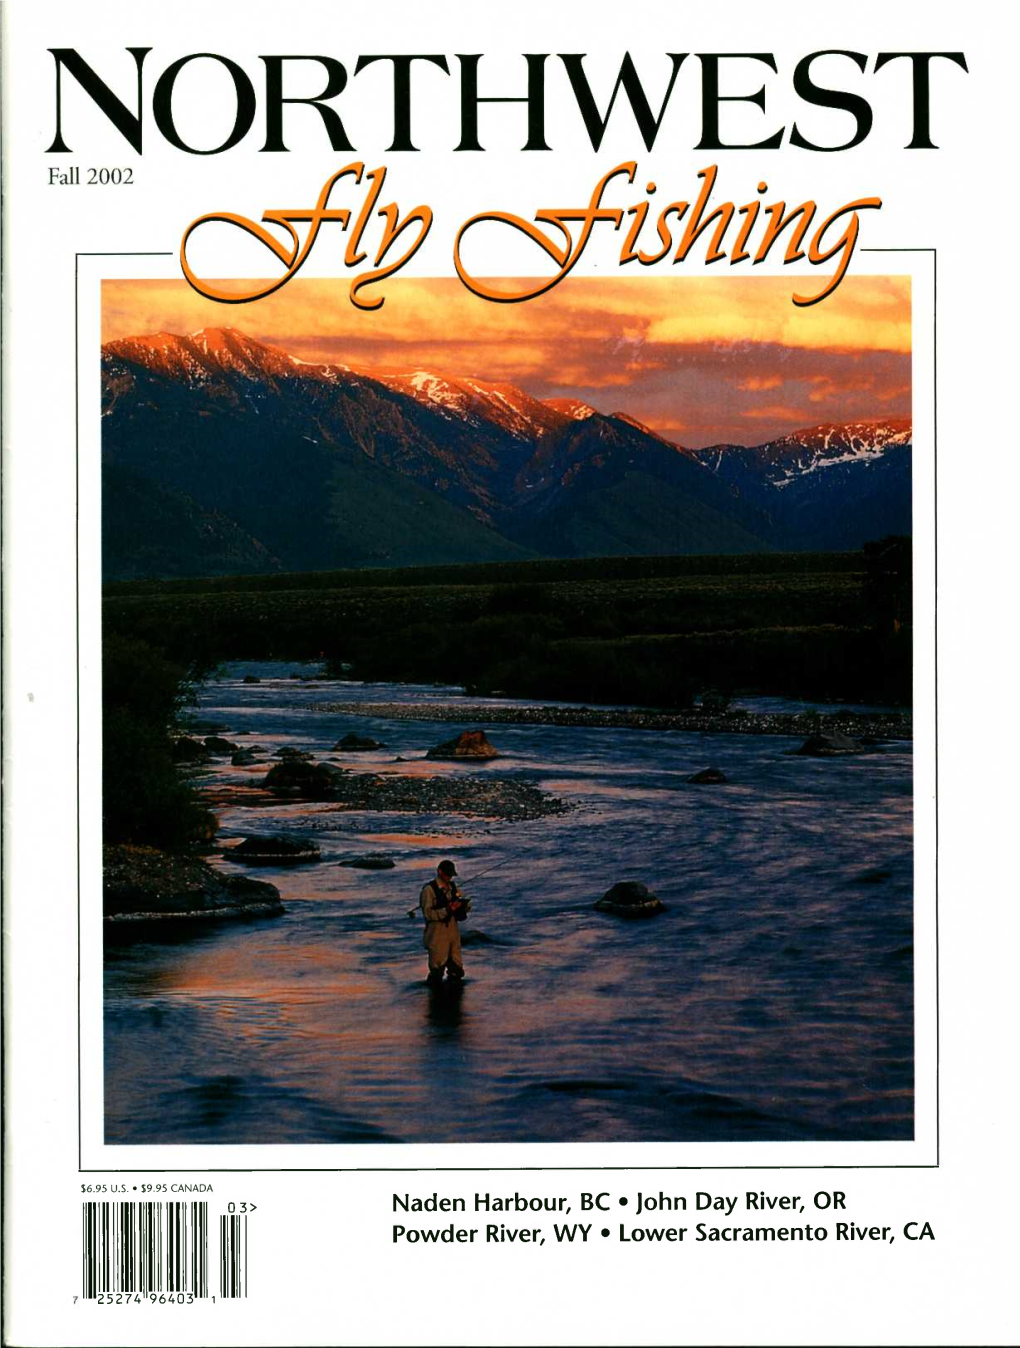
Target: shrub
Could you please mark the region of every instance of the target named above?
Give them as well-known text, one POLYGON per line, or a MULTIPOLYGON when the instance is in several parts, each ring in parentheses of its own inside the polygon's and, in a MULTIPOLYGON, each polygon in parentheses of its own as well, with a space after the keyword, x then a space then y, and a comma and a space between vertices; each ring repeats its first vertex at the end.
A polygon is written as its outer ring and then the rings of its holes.
POLYGON ((144 641, 108 634, 103 645, 103 826, 105 843, 144 843, 163 848, 179 847, 209 836, 214 823, 192 784, 174 764, 172 731, 179 725, 179 716, 194 694, 188 670, 164 657, 144 641))

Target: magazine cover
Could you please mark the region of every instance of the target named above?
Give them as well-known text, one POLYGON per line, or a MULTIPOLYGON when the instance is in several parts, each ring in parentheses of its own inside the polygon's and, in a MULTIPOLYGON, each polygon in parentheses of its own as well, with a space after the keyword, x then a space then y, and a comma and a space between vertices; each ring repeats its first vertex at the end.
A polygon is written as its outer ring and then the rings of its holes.
POLYGON ((1013 379, 1015 281, 993 233, 1012 219, 1010 45, 992 6, 862 5, 847 14, 652 3, 640 12, 524 1, 509 11, 457 3, 307 6, 5 5, 2 17, 5 673, 5 1341, 17 1344, 1013 1343, 1015 1028, 1007 654, 1013 465, 1002 395, 1013 379))

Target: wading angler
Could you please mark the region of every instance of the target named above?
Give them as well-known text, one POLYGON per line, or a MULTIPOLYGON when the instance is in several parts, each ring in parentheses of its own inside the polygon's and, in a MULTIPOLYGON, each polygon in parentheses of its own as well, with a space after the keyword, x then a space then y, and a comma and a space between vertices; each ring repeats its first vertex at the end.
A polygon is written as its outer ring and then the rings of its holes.
POLYGON ((453 878, 457 872, 453 861, 445 860, 439 863, 435 878, 423 887, 420 896, 420 905, 425 921, 423 943, 428 954, 428 983, 434 987, 442 983, 445 972, 450 982, 458 984, 464 979, 459 923, 465 915, 465 902, 453 878))

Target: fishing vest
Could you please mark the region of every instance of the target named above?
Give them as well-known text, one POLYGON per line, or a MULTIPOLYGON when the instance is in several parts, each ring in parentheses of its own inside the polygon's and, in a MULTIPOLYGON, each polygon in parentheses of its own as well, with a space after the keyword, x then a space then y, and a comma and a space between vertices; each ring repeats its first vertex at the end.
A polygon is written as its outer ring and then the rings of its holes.
MULTIPOLYGON (((460 892, 455 883, 451 881, 449 892, 444 893, 436 880, 431 880, 427 887, 432 889, 437 906, 445 906, 448 900, 461 898, 460 892)), ((450 913, 448 909, 448 917, 452 916, 456 919, 456 914, 450 913)))

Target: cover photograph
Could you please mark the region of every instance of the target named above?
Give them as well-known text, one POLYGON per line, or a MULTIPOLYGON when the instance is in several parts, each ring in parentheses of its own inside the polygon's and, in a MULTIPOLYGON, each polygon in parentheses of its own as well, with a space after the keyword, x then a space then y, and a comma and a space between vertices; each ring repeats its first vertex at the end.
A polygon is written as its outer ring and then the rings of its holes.
POLYGON ((1010 1343, 1018 1328, 1008 1298, 1015 1106, 1009 776, 1005 579, 1012 565, 1008 415, 1015 281, 981 252, 982 194, 1008 219, 1007 56, 989 7, 863 5, 852 17, 654 4, 631 20, 606 8, 396 3, 374 14, 354 6, 3 7, 5 1339, 16 1344, 1010 1343))

